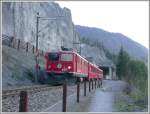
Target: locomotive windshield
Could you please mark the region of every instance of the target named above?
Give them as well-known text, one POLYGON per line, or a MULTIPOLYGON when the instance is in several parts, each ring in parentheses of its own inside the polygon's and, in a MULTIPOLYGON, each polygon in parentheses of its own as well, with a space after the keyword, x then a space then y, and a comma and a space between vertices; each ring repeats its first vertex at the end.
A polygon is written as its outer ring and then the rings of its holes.
POLYGON ((73 57, 72 54, 61 54, 61 59, 59 60, 64 61, 72 61, 73 57))
POLYGON ((59 54, 55 53, 49 53, 48 55, 48 59, 51 61, 58 61, 59 59, 59 54))

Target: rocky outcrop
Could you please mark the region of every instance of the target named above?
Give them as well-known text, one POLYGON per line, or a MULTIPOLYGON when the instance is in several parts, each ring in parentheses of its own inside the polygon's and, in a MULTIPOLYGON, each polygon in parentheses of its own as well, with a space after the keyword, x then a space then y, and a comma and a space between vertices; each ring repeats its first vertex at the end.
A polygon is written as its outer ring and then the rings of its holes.
POLYGON ((47 51, 57 50, 61 48, 61 46, 64 46, 69 48, 73 48, 73 41, 78 41, 78 35, 75 35, 76 33, 74 29, 74 26, 72 22, 71 12, 69 9, 65 8, 60 8, 59 5, 53 2, 5 2, 4 4, 3 2, 2 13, 3 13, 2 18, 2 27, 3 29, 2 34, 9 35, 7 36, 12 36, 18 39, 22 39, 35 45, 36 39, 36 31, 37 11, 41 17, 46 17, 51 18, 50 20, 46 20, 42 19, 39 20, 39 34, 38 32, 39 40, 39 48, 44 50, 47 51), (53 18, 58 17, 55 19, 53 18))

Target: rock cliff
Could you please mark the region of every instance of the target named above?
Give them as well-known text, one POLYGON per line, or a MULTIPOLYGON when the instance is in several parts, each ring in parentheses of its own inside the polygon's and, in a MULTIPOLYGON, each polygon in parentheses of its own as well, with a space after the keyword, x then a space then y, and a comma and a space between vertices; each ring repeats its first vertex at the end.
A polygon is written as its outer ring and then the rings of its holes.
MULTIPOLYGON (((40 18, 39 21, 39 30, 38 34, 39 38, 39 48, 45 51, 59 50, 62 46, 70 48, 73 48, 79 52, 80 47, 77 43, 79 42, 79 36, 72 21, 71 12, 68 8, 61 8, 57 3, 51 2, 6 2, 8 3, 3 3, 2 12, 2 25, 3 29, 2 34, 9 35, 7 36, 12 36, 18 39, 22 39, 35 45, 36 41, 36 32, 37 12, 39 12, 39 17, 47 17, 52 19, 49 19, 51 20, 43 18, 45 19, 40 18), (53 18, 57 17, 57 19, 53 18), (74 42, 75 44, 72 43, 74 42)), ((81 48, 82 50, 82 55, 83 55, 87 57, 92 57, 95 62, 95 63, 99 63, 108 61, 107 57, 105 55, 104 51, 96 48, 97 47, 91 47, 87 45, 85 45, 81 48)))
POLYGON ((37 12, 39 12, 39 17, 47 17, 52 19, 48 20, 50 19, 44 19, 40 18, 39 21, 39 30, 38 34, 39 38, 39 48, 44 50, 46 51, 57 50, 61 48, 61 46, 64 46, 69 48, 73 48, 73 41, 79 42, 78 41, 78 35, 74 35, 76 34, 73 23, 72 22, 71 11, 67 8, 61 8, 57 3, 51 2, 5 2, 4 4, 3 2, 2 13, 2 27, 3 29, 2 34, 9 35, 7 36, 12 36, 18 39, 22 39, 35 45, 36 37, 36 32, 37 12), (56 19, 53 18, 57 17, 56 18, 56 19))

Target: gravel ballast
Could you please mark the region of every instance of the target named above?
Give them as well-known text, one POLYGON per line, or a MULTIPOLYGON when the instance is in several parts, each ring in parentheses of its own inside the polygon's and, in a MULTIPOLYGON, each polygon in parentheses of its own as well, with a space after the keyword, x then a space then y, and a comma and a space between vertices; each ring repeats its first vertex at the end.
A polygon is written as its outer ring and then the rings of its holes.
MULTIPOLYGON (((56 89, 56 87, 53 88, 55 89, 46 90, 42 91, 32 92, 28 93, 28 111, 31 112, 39 112, 53 105, 59 101, 63 100, 62 99, 63 88, 61 87, 56 89)), ((2 112, 18 112, 19 110, 19 102, 20 98, 19 95, 12 95, 8 96, 2 96, 2 112)), ((71 86, 67 86, 67 96, 71 95, 76 93, 77 86, 75 85, 71 86)), ((80 89, 83 89, 83 84, 81 84, 80 89)), ((88 88, 88 83, 87 85, 87 90, 88 88)))

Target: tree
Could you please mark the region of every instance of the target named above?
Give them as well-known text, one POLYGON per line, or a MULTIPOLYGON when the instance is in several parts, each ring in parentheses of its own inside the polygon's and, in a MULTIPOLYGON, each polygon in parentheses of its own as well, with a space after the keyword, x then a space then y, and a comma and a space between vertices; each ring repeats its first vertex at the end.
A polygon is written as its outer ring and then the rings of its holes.
POLYGON ((117 66, 116 64, 117 71, 117 75, 119 79, 125 79, 127 75, 127 70, 130 59, 129 55, 128 54, 128 53, 123 50, 123 47, 121 47, 118 57, 117 66))
POLYGON ((130 77, 130 83, 134 84, 139 90, 143 92, 147 92, 148 80, 148 71, 147 67, 144 63, 143 61, 132 60, 132 62, 131 60, 129 65, 130 77))

